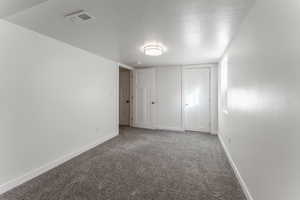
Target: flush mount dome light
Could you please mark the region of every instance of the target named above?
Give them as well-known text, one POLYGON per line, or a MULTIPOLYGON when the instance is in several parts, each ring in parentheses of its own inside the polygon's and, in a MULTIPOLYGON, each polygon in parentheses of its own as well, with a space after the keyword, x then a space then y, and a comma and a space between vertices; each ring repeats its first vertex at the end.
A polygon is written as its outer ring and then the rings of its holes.
POLYGON ((166 48, 161 44, 155 43, 151 43, 149 44, 145 44, 147 45, 143 46, 143 49, 142 49, 145 55, 152 56, 159 56, 163 54, 166 50, 166 48))

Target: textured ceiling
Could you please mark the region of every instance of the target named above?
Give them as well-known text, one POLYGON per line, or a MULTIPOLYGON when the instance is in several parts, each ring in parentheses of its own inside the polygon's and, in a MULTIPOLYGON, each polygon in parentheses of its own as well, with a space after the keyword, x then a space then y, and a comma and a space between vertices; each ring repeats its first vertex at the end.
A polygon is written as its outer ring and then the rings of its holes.
POLYGON ((44 3, 5 18, 9 21, 28 28, 86 50, 122 63, 132 66, 153 66, 194 64, 216 62, 219 60, 228 44, 236 32, 243 18, 251 7, 253 0, 120 0, 49 0, 44 3), (143 44, 153 41, 162 42, 168 49, 164 55, 159 57, 148 57, 143 54, 140 49, 143 44), (83 9, 90 13, 95 19, 83 24, 75 24, 65 19, 64 14, 83 9))

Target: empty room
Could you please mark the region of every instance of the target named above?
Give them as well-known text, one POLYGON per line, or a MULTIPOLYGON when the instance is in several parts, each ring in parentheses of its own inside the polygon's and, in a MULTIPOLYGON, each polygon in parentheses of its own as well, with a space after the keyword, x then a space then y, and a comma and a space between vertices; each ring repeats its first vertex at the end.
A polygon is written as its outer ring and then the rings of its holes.
POLYGON ((300 27, 300 2, 296 0, 1 0, 0 7, 0 200, 300 200, 300 194, 300 132, 300 119, 297 114, 300 109, 300 27))

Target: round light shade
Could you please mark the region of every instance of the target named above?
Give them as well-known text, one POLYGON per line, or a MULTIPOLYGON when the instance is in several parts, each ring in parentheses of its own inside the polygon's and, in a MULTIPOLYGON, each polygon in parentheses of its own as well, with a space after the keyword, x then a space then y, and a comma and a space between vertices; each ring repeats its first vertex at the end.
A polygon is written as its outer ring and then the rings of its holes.
POLYGON ((159 56, 163 54, 164 53, 164 49, 163 46, 162 46, 158 44, 147 44, 149 45, 145 45, 144 48, 144 54, 150 56, 159 56))

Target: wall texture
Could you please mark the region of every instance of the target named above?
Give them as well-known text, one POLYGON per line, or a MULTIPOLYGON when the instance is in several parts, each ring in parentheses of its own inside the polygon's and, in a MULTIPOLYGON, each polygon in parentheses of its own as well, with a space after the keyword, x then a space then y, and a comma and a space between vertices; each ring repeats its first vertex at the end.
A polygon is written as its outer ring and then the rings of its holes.
MULTIPOLYGON (((228 95, 223 86, 220 114, 220 132, 228 151, 247 186, 254 200, 299 200, 300 192, 299 188, 300 182, 300 161, 299 157, 300 147, 299 143, 300 139, 299 131, 300 127, 299 119, 300 103, 300 70, 299 66, 300 60, 300 42, 299 38, 300 32, 299 22, 300 16, 300 2, 295 0, 261 0, 256 3, 242 25, 241 29, 229 48, 224 58, 228 57, 228 95)), ((226 77, 222 76, 221 85, 226 85, 226 77)), ((221 71, 225 71, 223 65, 221 71)))
POLYGON ((117 112, 116 108, 117 102, 117 64, 68 45, 1 20, 0 21, 0 111, 0 189, 7 183, 56 160, 63 156, 77 151, 87 145, 94 143, 102 138, 108 138, 117 134, 117 112))

